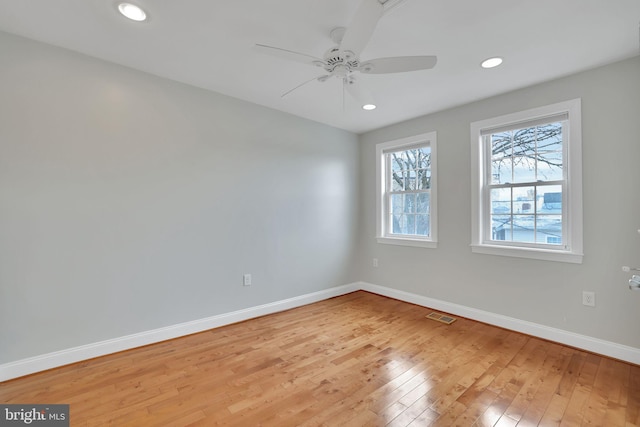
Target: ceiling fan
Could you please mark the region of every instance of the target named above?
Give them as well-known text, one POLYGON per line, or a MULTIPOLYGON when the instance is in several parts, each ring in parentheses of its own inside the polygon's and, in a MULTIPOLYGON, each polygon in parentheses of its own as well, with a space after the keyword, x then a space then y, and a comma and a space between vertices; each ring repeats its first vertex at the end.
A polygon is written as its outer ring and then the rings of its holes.
POLYGON ((277 47, 256 43, 255 48, 260 52, 281 58, 319 67, 325 70, 323 74, 306 81, 284 93, 282 97, 313 81, 324 82, 333 77, 342 80, 343 88, 358 102, 363 106, 368 105, 372 108, 376 108, 371 95, 356 79, 357 73, 372 74, 388 74, 430 69, 436 65, 437 56, 408 56, 390 57, 367 60, 361 60, 360 55, 372 36, 377 24, 384 12, 384 7, 381 0, 363 0, 356 12, 348 28, 338 27, 331 31, 330 38, 336 44, 326 52, 322 58, 277 47))

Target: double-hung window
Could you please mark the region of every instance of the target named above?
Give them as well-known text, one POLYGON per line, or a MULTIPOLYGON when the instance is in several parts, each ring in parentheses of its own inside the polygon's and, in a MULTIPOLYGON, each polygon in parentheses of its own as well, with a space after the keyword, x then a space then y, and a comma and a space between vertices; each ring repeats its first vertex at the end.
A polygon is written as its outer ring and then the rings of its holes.
POLYGON ((474 252, 577 263, 582 262, 582 195, 581 172, 581 112, 579 99, 486 120, 471 124, 472 180, 472 248, 474 252))
POLYGON ((436 163, 436 133, 432 132, 398 140, 383 143, 376 145, 377 165, 377 238, 379 243, 428 247, 436 247, 437 226, 436 163))

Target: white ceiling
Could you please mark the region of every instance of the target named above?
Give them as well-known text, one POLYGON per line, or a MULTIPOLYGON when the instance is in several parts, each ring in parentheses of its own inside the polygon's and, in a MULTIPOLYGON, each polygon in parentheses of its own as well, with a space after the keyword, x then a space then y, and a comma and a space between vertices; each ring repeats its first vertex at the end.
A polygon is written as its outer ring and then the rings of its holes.
POLYGON ((362 60, 389 56, 438 55, 438 64, 432 70, 382 75, 361 75, 360 82, 366 85, 375 98, 378 108, 370 112, 363 111, 347 94, 343 100, 342 83, 335 78, 323 83, 313 81, 283 98, 282 94, 301 83, 321 74, 318 68, 269 56, 253 50, 254 43, 271 45, 320 57, 333 45, 328 33, 336 26, 347 26, 362 0, 132 0, 148 12, 150 19, 142 24, 131 21, 117 14, 116 0, 0 0, 0 30, 9 32, 276 109, 358 133, 637 55, 639 51, 640 0, 419 0, 391 1, 372 38, 361 55, 362 60), (492 70, 484 70, 478 66, 483 59, 497 55, 505 57, 504 65, 492 70))

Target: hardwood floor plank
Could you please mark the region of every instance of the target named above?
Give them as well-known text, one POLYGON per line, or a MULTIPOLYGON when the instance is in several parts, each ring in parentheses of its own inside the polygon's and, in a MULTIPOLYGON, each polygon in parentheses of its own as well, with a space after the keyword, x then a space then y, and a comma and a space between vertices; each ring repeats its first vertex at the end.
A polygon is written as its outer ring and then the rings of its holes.
POLYGON ((560 346, 554 345, 550 350, 547 358, 535 376, 527 394, 526 399, 528 406, 522 416, 518 425, 523 427, 530 426, 537 426, 540 422, 546 410, 549 405, 554 393, 558 386, 561 378, 558 373, 563 371, 570 361, 562 351, 560 346))
POLYGON ((426 409, 407 426, 410 427, 418 427, 431 426, 439 416, 436 412, 430 409, 426 409))
POLYGON ((627 426, 635 426, 640 427, 640 366, 630 366, 629 393, 627 394, 626 419, 627 426))
POLYGON ((540 425, 547 426, 551 427, 560 425, 564 415, 566 407, 568 406, 569 399, 556 393, 551 398, 547 407, 540 421, 540 425))
POLYGON ((0 383, 0 401, 7 403, 70 403, 72 426, 218 426, 421 426, 575 426, 590 425, 640 427, 640 367, 462 318, 449 326, 426 318, 430 309, 360 291, 291 310, 107 356, 0 383))
POLYGON ((513 427, 517 426, 518 422, 518 421, 513 419, 506 415, 503 415, 498 421, 495 425, 495 427, 513 427))
POLYGON ((561 426, 568 426, 581 425, 583 420, 583 411, 587 401, 591 393, 591 387, 577 383, 574 388, 568 403, 564 414, 560 423, 561 426))
POLYGON ((470 426, 476 423, 480 419, 487 409, 496 398, 496 394, 489 390, 485 390, 473 399, 467 400, 466 409, 455 421, 453 425, 470 426))

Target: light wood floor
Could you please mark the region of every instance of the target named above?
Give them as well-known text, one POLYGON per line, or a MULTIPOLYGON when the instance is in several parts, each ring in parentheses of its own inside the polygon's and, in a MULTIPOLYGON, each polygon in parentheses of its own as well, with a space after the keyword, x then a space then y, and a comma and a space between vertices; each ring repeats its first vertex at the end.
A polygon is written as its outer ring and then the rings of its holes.
POLYGON ((432 426, 556 426, 640 426, 640 367, 461 318, 449 326, 424 318, 431 310, 361 291, 315 304, 221 328, 48 371, 0 384, 0 401, 6 403, 70 403, 71 425, 161 426, 212 425, 251 426, 432 426))

